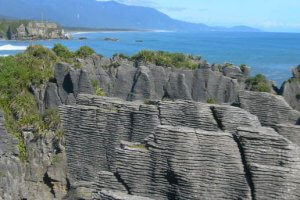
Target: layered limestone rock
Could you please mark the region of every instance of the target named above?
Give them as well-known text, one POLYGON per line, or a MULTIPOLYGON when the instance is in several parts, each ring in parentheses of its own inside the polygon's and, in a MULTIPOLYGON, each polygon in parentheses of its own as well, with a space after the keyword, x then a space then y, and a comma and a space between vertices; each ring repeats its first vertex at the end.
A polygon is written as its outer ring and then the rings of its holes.
MULTIPOLYGON (((128 102, 121 99, 78 94, 76 105, 65 105, 60 107, 61 117, 65 132, 68 163, 68 175, 71 186, 74 190, 72 199, 80 199, 83 193, 90 199, 253 199, 285 199, 299 199, 299 166, 298 126, 286 123, 276 127, 277 132, 270 128, 261 127, 259 120, 261 116, 256 117, 243 109, 226 105, 214 105, 182 100, 178 101, 138 101, 128 102), (86 185, 77 187, 77 183, 83 181, 86 185)), ((260 120, 264 123, 273 120, 260 120)))
POLYGON ((300 66, 299 66, 292 69, 293 75, 293 77, 289 79, 290 80, 284 82, 280 90, 280 93, 291 106, 293 108, 299 111, 300 111, 300 66))
POLYGON ((96 194, 93 199, 96 200, 154 200, 146 197, 137 196, 133 195, 129 195, 125 193, 117 191, 102 190, 96 194))
POLYGON ((239 140, 250 175, 254 190, 252 195, 256 199, 288 199, 295 200, 300 198, 300 191, 299 193, 300 185, 300 156, 299 154, 300 150, 298 145, 293 143, 277 133, 273 129, 267 128, 238 128, 238 134, 239 140))
POLYGON ((239 93, 239 97, 240 107, 244 109, 252 114, 257 116, 261 123, 265 126, 276 127, 277 124, 299 124, 300 116, 300 112, 297 111, 290 107, 290 105, 286 102, 282 96, 272 94, 263 92, 243 91, 239 93))

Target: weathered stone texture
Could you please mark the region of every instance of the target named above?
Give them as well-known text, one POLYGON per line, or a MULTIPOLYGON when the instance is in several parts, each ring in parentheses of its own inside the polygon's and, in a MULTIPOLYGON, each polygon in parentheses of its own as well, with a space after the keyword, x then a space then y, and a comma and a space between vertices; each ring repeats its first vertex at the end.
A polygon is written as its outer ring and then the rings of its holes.
POLYGON ((260 126, 259 118, 240 108, 224 105, 215 105, 186 101, 166 101, 128 102, 115 98, 101 97, 78 94, 77 99, 77 105, 60 106, 60 111, 65 131, 68 162, 68 172, 71 183, 79 181, 93 182, 93 194, 95 199, 124 199, 128 198, 175 199, 281 199, 287 198, 292 199, 299 198, 298 190, 300 185, 299 181, 299 150, 297 129, 296 125, 277 126, 278 133, 272 129, 260 126))
POLYGON ((300 165, 299 146, 291 142, 270 128, 239 128, 238 133, 239 141, 241 145, 244 156, 251 175, 251 181, 254 187, 254 195, 255 199, 299 199, 300 197, 300 165))
POLYGON ((285 124, 283 123, 295 124, 299 123, 300 115, 298 111, 292 109, 282 96, 274 95, 269 93, 259 92, 243 91, 239 93, 239 97, 240 107, 244 109, 252 114, 257 116, 260 121, 262 125, 267 126, 274 127, 278 124, 285 124))

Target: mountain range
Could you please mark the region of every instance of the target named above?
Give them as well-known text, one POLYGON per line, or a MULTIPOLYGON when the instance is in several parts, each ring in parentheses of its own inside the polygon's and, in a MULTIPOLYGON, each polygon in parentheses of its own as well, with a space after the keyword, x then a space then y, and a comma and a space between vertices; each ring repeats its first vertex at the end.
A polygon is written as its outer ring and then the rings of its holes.
POLYGON ((150 30, 192 31, 240 31, 247 32, 260 31, 257 29, 245 26, 238 26, 229 28, 209 26, 201 23, 191 23, 173 19, 161 12, 153 8, 127 5, 112 1, 80 0, 29 0, 0 0, 0 16, 5 16, 9 18, 23 19, 44 20, 53 21, 58 23, 65 27, 99 28, 118 28, 150 30))

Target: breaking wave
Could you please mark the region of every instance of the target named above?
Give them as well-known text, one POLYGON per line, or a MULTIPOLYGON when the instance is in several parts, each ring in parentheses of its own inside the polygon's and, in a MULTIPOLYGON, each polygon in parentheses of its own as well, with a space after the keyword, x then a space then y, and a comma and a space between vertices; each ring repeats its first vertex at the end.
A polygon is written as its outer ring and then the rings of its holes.
POLYGON ((6 45, 4 45, 0 46, 0 51, 16 51, 21 50, 19 51, 26 50, 27 46, 19 46, 8 44, 6 45))

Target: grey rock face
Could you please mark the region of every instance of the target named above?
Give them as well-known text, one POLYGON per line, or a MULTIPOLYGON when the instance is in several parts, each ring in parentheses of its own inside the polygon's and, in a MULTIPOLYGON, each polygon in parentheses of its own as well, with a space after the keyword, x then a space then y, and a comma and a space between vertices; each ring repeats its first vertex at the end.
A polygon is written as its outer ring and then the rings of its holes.
POLYGON ((300 66, 296 66, 298 67, 294 67, 292 70, 292 73, 294 78, 300 78, 300 66))
POLYGON ((66 156, 64 152, 64 148, 56 138, 54 133, 47 133, 43 136, 37 136, 30 132, 23 132, 26 144, 27 157, 27 161, 24 167, 24 172, 25 176, 24 178, 26 191, 24 195, 25 198, 30 199, 58 200, 67 194, 66 167, 66 156))
POLYGON ((300 178, 300 165, 299 146, 291 142, 277 133, 273 129, 267 128, 239 128, 238 131, 239 140, 241 144, 245 159, 251 175, 251 179, 254 189, 254 195, 255 199, 300 199, 300 194, 299 190, 300 186, 299 176, 300 178))
POLYGON ((239 68, 233 67, 230 72, 225 70, 215 71, 209 66, 193 70, 172 69, 154 65, 149 63, 142 63, 139 65, 125 59, 117 58, 108 59, 96 56, 92 56, 82 61, 82 70, 76 70, 67 64, 58 64, 55 71, 55 77, 57 81, 58 95, 61 99, 61 103, 65 104, 67 95, 73 93, 75 97, 80 93, 84 93, 91 94, 95 92, 91 86, 91 81, 97 81, 106 94, 111 97, 117 97, 127 101, 142 100, 155 100, 170 99, 175 100, 180 99, 206 102, 209 98, 219 103, 229 103, 236 102, 238 91, 244 87, 240 80, 244 80, 246 77, 239 68))
POLYGON ((56 108, 62 104, 60 97, 58 95, 58 89, 56 84, 54 83, 48 83, 45 92, 44 102, 45 104, 45 108, 49 109, 56 108))
POLYGON ((211 107, 213 114, 221 129, 228 132, 235 133, 238 127, 260 127, 261 125, 257 117, 256 116, 251 114, 245 110, 236 107, 217 105, 215 105, 211 107))
MULTIPOLYGON (((76 105, 65 105, 60 107, 61 119, 65 130, 66 142, 66 150, 68 161, 68 175, 71 184, 82 181, 92 183, 86 188, 91 188, 94 199, 141 199, 145 198, 158 199, 274 199, 278 198, 299 199, 299 165, 298 126, 285 124, 277 127, 278 134, 273 129, 260 126, 259 120, 261 116, 256 117, 243 109, 225 105, 213 105, 188 101, 166 101, 128 102, 115 98, 101 97, 79 94, 76 105)), ((261 122, 272 122, 274 117, 261 122)))
POLYGON ((94 197, 94 200, 154 200, 146 197, 137 196, 133 195, 129 195, 125 193, 117 191, 101 190, 101 191, 97 193, 94 197))
POLYGON ((55 137, 49 133, 43 137, 36 137, 30 132, 22 132, 25 138, 27 157, 27 162, 21 162, 19 158, 18 140, 7 132, 4 127, 4 119, 0 111, 0 199, 10 200, 25 199, 38 199, 49 200, 62 199, 62 197, 66 195, 67 190, 66 173, 66 156, 63 152, 64 150, 62 146, 58 147, 52 145, 59 145, 58 141, 55 142, 55 137))
POLYGON ((292 69, 293 77, 287 81, 284 82, 280 90, 280 93, 291 106, 293 108, 299 111, 300 111, 300 68, 299 66, 292 69))
POLYGON ((274 95, 269 93, 257 92, 243 91, 239 93, 239 97, 240 107, 246 110, 252 114, 257 116, 260 121, 262 125, 267 126, 274 127, 278 124, 282 124, 286 123, 291 124, 295 124, 299 123, 300 113, 297 111, 292 109, 284 99, 283 97, 278 95, 274 95))
POLYGON ((277 124, 275 128, 276 131, 281 135, 288 139, 292 142, 300 146, 300 127, 299 125, 283 124, 277 124))
POLYGON ((250 199, 250 190, 246 182, 244 171, 238 148, 231 134, 218 132, 211 132, 183 127, 163 126, 158 126, 154 135, 155 142, 151 142, 148 148, 143 149, 133 145, 118 149, 116 160, 117 172, 129 188, 130 193, 141 196, 151 197, 155 199, 197 199, 201 198, 206 199, 235 199, 239 198, 246 199, 250 199), (216 166, 216 160, 219 162, 216 166))
POLYGON ((24 186, 24 182, 23 171, 21 162, 18 157, 19 152, 17 147, 18 141, 14 138, 8 134, 4 127, 4 119, 1 110, 0 112, 0 199, 10 200, 21 199, 23 196, 24 186))

